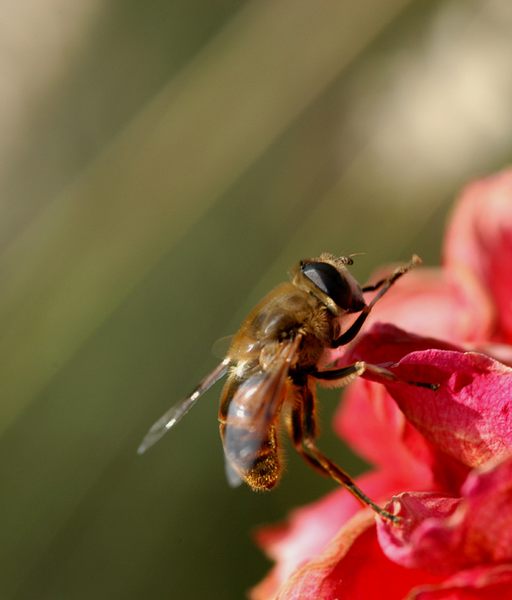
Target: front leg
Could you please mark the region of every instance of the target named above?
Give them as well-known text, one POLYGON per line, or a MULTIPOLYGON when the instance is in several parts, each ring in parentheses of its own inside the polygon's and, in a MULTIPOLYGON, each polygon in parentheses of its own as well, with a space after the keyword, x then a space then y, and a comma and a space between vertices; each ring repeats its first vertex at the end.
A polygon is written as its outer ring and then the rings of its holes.
POLYGON ((410 262, 394 270, 390 276, 379 281, 373 286, 367 286, 362 288, 363 292, 381 288, 369 304, 364 307, 359 315, 352 325, 340 336, 331 343, 331 348, 336 348, 346 344, 353 340, 359 332, 372 309, 378 301, 402 275, 406 273, 415 266, 421 263, 421 258, 414 254, 410 262))

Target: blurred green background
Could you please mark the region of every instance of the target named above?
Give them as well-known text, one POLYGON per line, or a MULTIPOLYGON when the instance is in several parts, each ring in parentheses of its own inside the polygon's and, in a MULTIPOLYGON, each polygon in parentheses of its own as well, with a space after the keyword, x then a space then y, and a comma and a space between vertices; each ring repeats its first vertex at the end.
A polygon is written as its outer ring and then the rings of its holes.
MULTIPOLYGON (((506 165, 512 156, 512 5, 506 0, 358 0, 252 0, 156 0, 152 2, 81 0, 5 0, 0 8, 1 47, 0 162, 0 516, 0 599, 239 599, 270 567, 249 536, 256 525, 284 518, 291 508, 314 499, 333 488, 289 452, 287 472, 279 489, 265 496, 227 487, 216 419, 219 386, 209 392, 178 428, 142 458, 134 452, 150 424, 217 363, 210 350, 215 339, 234 332, 246 312, 300 258, 327 250, 335 253, 364 252, 353 269, 362 281, 382 262, 405 260, 415 251, 431 264, 438 263, 444 221, 455 193, 465 181, 506 165)), ((330 432, 329 421, 339 394, 322 391, 323 448, 355 474, 364 466, 330 432)))

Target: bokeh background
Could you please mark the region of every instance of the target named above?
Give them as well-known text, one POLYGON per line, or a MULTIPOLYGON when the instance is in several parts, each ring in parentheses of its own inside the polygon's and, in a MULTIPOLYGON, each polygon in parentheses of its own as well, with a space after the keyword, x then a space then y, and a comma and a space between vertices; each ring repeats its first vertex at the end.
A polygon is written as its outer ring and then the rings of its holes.
MULTIPOLYGON (((148 454, 138 458, 134 450, 151 423, 217 363, 210 350, 216 339, 234 332, 246 312, 298 259, 327 250, 337 253, 363 252, 353 270, 362 281, 381 263, 404 260, 417 251, 429 265, 438 263, 444 222, 453 198, 464 182, 505 166, 512 158, 512 6, 508 0, 250 0, 156 0, 146 3, 129 0, 4 0, 0 7, 0 544, 0 598, 5 599, 238 599, 270 566, 249 537, 258 524, 282 519, 291 508, 317 498, 332 487, 289 453, 287 475, 275 493, 262 495, 227 487, 216 420, 218 387, 208 393, 182 424, 148 454)), ((330 432, 329 421, 340 393, 322 392, 323 449, 355 474, 365 467, 330 432)))

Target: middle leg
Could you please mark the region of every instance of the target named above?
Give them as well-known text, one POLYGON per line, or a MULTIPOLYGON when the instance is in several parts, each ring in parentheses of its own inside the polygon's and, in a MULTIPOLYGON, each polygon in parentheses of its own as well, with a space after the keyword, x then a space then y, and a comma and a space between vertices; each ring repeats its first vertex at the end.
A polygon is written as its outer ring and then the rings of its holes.
POLYGON ((311 372, 311 376, 318 380, 326 381, 330 381, 334 387, 343 387, 359 376, 366 372, 382 377, 390 381, 400 382, 428 389, 434 391, 439 388, 439 384, 435 384, 418 381, 404 380, 400 378, 390 370, 383 367, 362 361, 357 361, 356 363, 344 367, 311 372))
POLYGON ((349 328, 336 339, 331 342, 331 347, 336 348, 346 344, 353 340, 359 332, 369 315, 372 309, 378 301, 391 287, 396 281, 411 269, 421 263, 421 259, 415 254, 409 263, 399 267, 393 271, 390 276, 379 281, 376 284, 363 287, 363 291, 380 290, 371 301, 371 302, 364 307, 359 315, 349 328))

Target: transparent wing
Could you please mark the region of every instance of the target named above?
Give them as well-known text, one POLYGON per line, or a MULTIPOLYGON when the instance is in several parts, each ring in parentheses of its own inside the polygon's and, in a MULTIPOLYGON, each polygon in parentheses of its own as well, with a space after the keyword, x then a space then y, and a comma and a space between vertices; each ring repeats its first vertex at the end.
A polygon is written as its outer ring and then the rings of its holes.
MULTIPOLYGON (((215 341, 212 347, 212 352, 214 356, 219 357, 227 356, 230 350, 235 335, 230 335, 219 338, 215 341)), ((255 351, 261 347, 261 342, 252 339, 248 339, 244 347, 240 345, 240 340, 238 340, 238 349, 244 351, 251 352, 255 351)))
POLYGON ((230 362, 230 358, 225 358, 215 369, 200 382, 190 395, 183 399, 173 406, 159 419, 154 423, 142 441, 137 451, 138 454, 142 454, 152 446, 188 412, 197 401, 202 394, 204 393, 226 374, 230 362))
POLYGON ((227 458, 225 461, 225 468, 226 478, 228 482, 229 486, 233 488, 238 487, 243 483, 243 480, 239 474, 232 465, 230 461, 227 458))
POLYGON ((274 422, 281 408, 286 392, 286 386, 289 369, 298 349, 300 342, 301 336, 297 336, 294 340, 282 345, 274 359, 270 368, 266 370, 260 370, 256 372, 240 385, 234 394, 229 407, 224 434, 224 446, 226 461, 226 471, 228 482, 233 486, 238 485, 242 478, 240 474, 248 471, 254 464, 269 439, 269 428, 274 422))
POLYGON ((234 335, 228 335, 217 339, 213 344, 211 349, 212 355, 218 358, 224 357, 228 354, 234 335))

